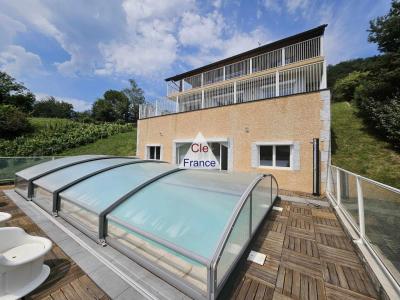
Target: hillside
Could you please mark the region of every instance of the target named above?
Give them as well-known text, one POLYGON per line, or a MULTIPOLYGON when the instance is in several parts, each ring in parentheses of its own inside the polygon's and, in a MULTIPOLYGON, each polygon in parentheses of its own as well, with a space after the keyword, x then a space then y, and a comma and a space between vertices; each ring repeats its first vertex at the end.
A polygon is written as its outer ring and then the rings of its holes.
POLYGON ((110 137, 98 140, 96 142, 74 148, 65 151, 60 154, 62 156, 89 154, 104 154, 108 155, 129 156, 134 156, 136 153, 136 128, 132 131, 116 134, 110 137))
POLYGON ((356 114, 356 108, 347 102, 332 103, 332 164, 364 176, 395 187, 400 188, 400 153, 393 150, 387 142, 378 139, 375 135, 371 134, 361 120, 356 114))

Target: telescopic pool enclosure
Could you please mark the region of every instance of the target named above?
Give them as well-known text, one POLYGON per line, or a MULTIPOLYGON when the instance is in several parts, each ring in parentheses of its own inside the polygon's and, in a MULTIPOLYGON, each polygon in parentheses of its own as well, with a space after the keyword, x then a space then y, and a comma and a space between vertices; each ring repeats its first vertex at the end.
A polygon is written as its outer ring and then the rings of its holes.
POLYGON ((138 159, 134 157, 123 157, 92 155, 84 155, 57 159, 37 165, 16 173, 16 191, 27 200, 31 200, 48 212, 60 216, 84 233, 98 242, 110 245, 190 296, 199 299, 215 299, 278 195, 278 186, 274 176, 267 174, 235 173, 200 170, 184 170, 160 161, 138 159))

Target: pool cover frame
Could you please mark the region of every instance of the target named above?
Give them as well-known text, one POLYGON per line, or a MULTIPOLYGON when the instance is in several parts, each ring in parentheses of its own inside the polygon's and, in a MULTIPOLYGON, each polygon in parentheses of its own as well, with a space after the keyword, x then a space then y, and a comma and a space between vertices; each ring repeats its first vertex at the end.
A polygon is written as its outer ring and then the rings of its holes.
MULTIPOLYGON (((120 220, 112 215, 108 215, 112 210, 142 189, 154 182, 173 173, 184 171, 183 169, 175 168, 171 169, 151 178, 140 184, 113 202, 99 213, 94 211, 87 206, 64 197, 65 200, 89 212, 99 216, 98 233, 96 236, 83 225, 78 224, 77 220, 71 219, 67 214, 63 214, 60 208, 60 199, 59 194, 66 189, 91 177, 109 170, 131 164, 152 162, 155 163, 166 163, 162 161, 150 160, 141 160, 134 157, 130 157, 132 161, 117 164, 103 168, 85 175, 75 180, 52 192, 53 196, 53 214, 59 212, 61 217, 65 219, 74 226, 94 240, 104 245, 108 244, 115 248, 144 267, 178 288, 188 295, 196 299, 216 299, 233 270, 242 256, 265 217, 271 209, 279 193, 278 183, 272 174, 258 174, 242 194, 227 222, 212 258, 207 258, 193 252, 120 220), (207 290, 205 294, 204 291, 169 271, 157 265, 147 258, 133 251, 114 238, 107 235, 108 220, 118 224, 127 229, 198 263, 205 267, 207 271, 207 290), (249 236, 239 252, 229 266, 219 282, 217 282, 217 272, 219 263, 226 245, 238 219, 247 203, 250 207, 249 220, 249 236), (270 202, 268 208, 266 209, 257 225, 253 228, 252 216, 253 212, 252 207, 252 193, 261 181, 270 179, 270 202), (273 186, 274 182, 276 186, 276 191, 275 196, 273 186)), ((118 156, 103 156, 101 157, 87 159, 50 170, 33 177, 29 182, 31 189, 30 197, 27 198, 19 193, 22 196, 27 200, 32 200, 33 181, 41 177, 73 165, 95 160, 111 158, 125 158, 118 156)))

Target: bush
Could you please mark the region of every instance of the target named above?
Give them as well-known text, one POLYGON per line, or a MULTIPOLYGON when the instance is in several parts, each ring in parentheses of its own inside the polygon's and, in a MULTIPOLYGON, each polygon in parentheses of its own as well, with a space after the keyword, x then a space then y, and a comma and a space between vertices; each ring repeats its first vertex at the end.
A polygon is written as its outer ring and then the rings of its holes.
POLYGON ((15 107, 10 105, 0 105, 0 138, 12 138, 18 136, 27 132, 31 131, 32 127, 29 121, 24 113, 20 111, 15 107))
POLYGON ((369 126, 379 133, 379 135, 392 144, 395 149, 400 149, 400 89, 392 95, 381 98, 382 96, 377 92, 381 88, 385 88, 385 84, 381 82, 366 82, 365 84, 361 85, 356 89, 355 96, 361 114, 369 126))
POLYGON ((369 73, 370 72, 363 72, 355 71, 348 74, 348 75, 343 78, 339 79, 335 84, 333 90, 333 100, 334 102, 345 101, 349 101, 353 100, 355 91, 362 81, 368 77, 369 73))
POLYGON ((55 119, 51 122, 44 124, 45 119, 39 119, 39 124, 36 125, 38 128, 34 135, 17 137, 13 140, 0 140, 0 156, 33 156, 52 155, 57 154, 65 150, 96 141, 96 140, 110 136, 115 134, 129 131, 133 129, 133 125, 129 124, 119 125, 121 124, 103 123, 98 125, 81 123, 67 120, 55 119))

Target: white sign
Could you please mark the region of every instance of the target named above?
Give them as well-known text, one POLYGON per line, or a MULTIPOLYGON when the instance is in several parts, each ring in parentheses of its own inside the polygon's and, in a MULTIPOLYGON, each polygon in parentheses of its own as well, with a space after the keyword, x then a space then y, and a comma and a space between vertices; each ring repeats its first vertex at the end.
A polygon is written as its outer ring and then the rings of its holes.
POLYGON ((190 147, 180 164, 179 167, 185 169, 221 169, 218 161, 214 155, 206 140, 203 135, 199 132, 190 147))

